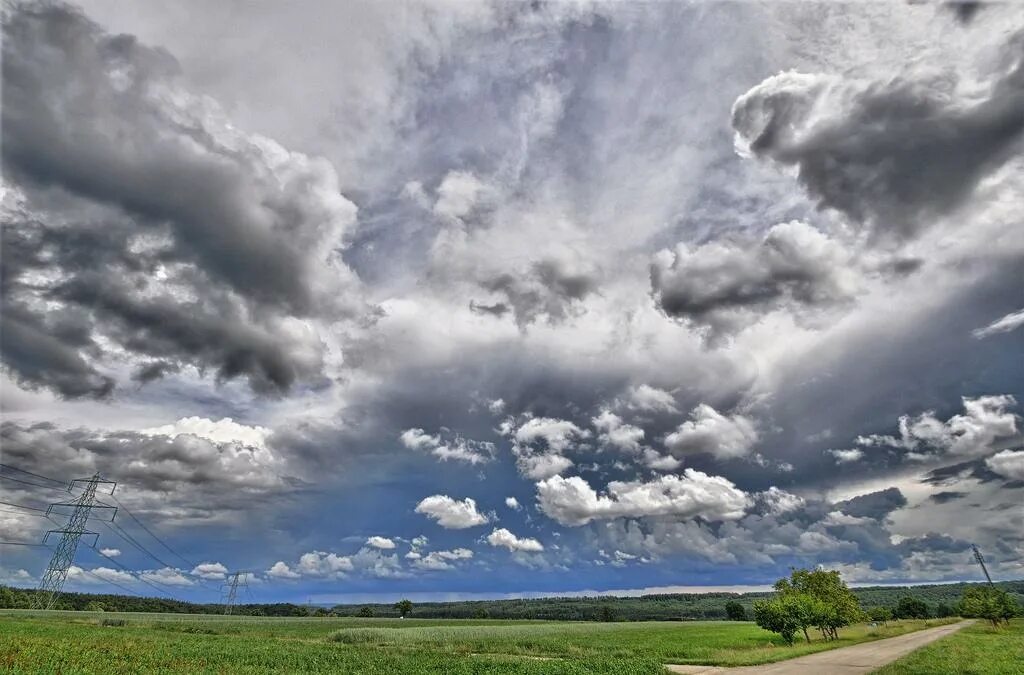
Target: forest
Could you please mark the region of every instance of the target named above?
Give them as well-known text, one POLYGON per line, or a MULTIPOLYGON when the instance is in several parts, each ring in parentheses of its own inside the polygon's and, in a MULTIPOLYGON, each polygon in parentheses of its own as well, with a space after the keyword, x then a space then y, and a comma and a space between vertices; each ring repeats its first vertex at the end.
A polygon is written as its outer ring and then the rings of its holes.
MULTIPOLYGON (((753 601, 772 596, 772 592, 745 593, 654 594, 635 597, 599 596, 414 603, 410 615, 417 618, 614 621, 691 620, 751 618, 753 601), (739 604, 744 610, 742 615, 727 614, 726 604, 739 604)), ((965 589, 977 584, 954 583, 913 586, 871 586, 852 589, 863 608, 884 607, 895 609, 903 598, 910 598, 931 617, 943 615, 954 611, 965 589)), ((153 597, 68 592, 59 597, 56 609, 215 614, 224 612, 223 605, 216 603, 193 603, 153 597)), ((398 617, 400 611, 394 604, 346 604, 326 606, 285 603, 237 604, 231 612, 240 615, 285 617, 290 616, 327 616, 398 617)), ((0 585, 0 608, 31 608, 35 590, 0 585)), ((1024 605, 1024 580, 997 582, 997 586, 1014 596, 1024 605)))

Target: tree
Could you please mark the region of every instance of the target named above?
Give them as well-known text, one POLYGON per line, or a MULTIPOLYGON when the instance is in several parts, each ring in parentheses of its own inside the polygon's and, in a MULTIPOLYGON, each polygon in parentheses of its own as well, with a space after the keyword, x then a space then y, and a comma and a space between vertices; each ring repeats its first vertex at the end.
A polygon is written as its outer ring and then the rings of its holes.
POLYGON ((803 626, 806 638, 806 625, 812 625, 818 628, 825 639, 838 639, 838 629, 849 625, 862 619, 864 614, 860 607, 858 599, 842 580, 839 572, 820 569, 811 570, 803 569, 793 569, 789 579, 784 578, 775 583, 775 588, 782 597, 794 597, 792 609, 798 612, 797 617, 800 621, 808 620, 803 626))
POLYGON ((872 621, 886 625, 888 621, 893 620, 893 613, 891 609, 879 606, 871 608, 867 613, 872 621))
POLYGON ((936 618, 946 618, 951 617, 956 615, 956 608, 952 607, 945 603, 940 603, 936 606, 935 613, 936 618))
POLYGON ((745 610, 742 604, 733 600, 727 602, 725 605, 725 612, 728 619, 734 621, 744 621, 747 619, 745 610))
POLYGON ((406 599, 402 599, 393 606, 400 614, 401 618, 405 618, 409 614, 410 614, 413 608, 413 604, 410 600, 406 599))
POLYGON ((960 615, 969 618, 980 618, 990 621, 995 628, 1002 622, 1007 622, 1019 613, 1020 609, 1016 599, 1003 590, 988 585, 981 585, 969 588, 965 590, 960 602, 960 615))
POLYGON ((611 622, 615 621, 615 615, 614 611, 610 605, 603 605, 600 610, 599 617, 601 621, 606 622, 611 622))
POLYGON ((796 632, 800 629, 798 622, 781 600, 776 598, 769 600, 758 600, 753 603, 753 613, 756 624, 762 628, 780 634, 787 645, 793 645, 796 632))
POLYGON ((930 617, 929 609, 927 604, 918 598, 911 596, 903 596, 898 601, 895 611, 896 617, 902 619, 926 619, 930 617))
POLYGON ((362 606, 358 612, 358 616, 364 618, 372 618, 374 615, 373 608, 369 606, 362 606))
POLYGON ((101 612, 105 611, 105 607, 102 602, 96 601, 90 601, 86 606, 84 610, 92 612, 101 612))

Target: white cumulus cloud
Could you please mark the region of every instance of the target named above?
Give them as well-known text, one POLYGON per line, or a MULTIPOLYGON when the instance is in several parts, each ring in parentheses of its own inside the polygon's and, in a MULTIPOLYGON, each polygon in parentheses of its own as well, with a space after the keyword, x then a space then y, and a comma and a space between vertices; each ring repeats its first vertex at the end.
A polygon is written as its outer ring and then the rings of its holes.
POLYGON ((441 526, 447 529, 464 529, 484 524, 489 521, 488 517, 480 513, 477 509, 476 502, 471 498, 466 498, 460 501, 445 495, 432 495, 420 501, 414 511, 434 520, 441 526))
POLYGON ((520 538, 505 528, 496 528, 487 536, 487 541, 491 546, 498 547, 504 547, 511 551, 532 552, 540 552, 544 550, 543 546, 538 540, 531 538, 520 538))
POLYGON ((543 512, 561 524, 573 526, 583 525, 596 519, 613 519, 626 517, 667 516, 684 519, 700 516, 710 520, 731 520, 741 518, 752 501, 749 496, 724 477, 713 476, 688 468, 682 476, 672 475, 661 476, 649 482, 636 481, 626 482, 613 481, 607 485, 607 495, 600 495, 581 477, 566 478, 555 476, 537 483, 539 505, 543 512))

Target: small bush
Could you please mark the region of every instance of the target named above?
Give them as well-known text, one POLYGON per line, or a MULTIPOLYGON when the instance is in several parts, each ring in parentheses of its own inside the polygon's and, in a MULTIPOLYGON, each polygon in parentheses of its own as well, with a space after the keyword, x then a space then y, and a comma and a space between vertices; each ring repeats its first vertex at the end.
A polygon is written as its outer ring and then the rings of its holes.
POLYGON ((117 627, 123 627, 127 625, 127 621, 125 619, 105 618, 100 621, 100 626, 117 627))

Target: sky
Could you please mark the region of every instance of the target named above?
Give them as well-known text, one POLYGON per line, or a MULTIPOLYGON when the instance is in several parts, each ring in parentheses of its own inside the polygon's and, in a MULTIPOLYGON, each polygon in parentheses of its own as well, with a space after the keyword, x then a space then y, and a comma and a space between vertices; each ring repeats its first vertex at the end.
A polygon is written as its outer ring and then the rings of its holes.
MULTIPOLYGON (((34 510, 70 497, 54 483, 99 474, 117 483, 114 526, 94 520, 98 544, 83 539, 66 587, 216 601, 228 573, 245 572, 251 600, 329 603, 764 587, 795 566, 825 565, 856 585, 978 580, 970 545, 980 546, 996 579, 1024 578, 1024 8, 1016 3, 436 2, 238 2, 92 0, 11 4, 4 10, 2 84, 0 541, 37 543, 55 524, 34 510)), ((35 586, 51 553, 43 547, 2 545, 0 583, 35 586)))

